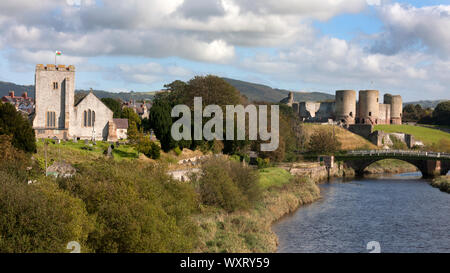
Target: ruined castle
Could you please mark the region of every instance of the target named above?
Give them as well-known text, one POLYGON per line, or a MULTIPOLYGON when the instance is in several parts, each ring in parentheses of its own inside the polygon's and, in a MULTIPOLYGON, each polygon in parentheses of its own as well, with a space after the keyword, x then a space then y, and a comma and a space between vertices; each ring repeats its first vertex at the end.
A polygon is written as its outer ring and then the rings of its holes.
POLYGON ((321 102, 306 101, 302 102, 295 102, 293 92, 290 92, 288 97, 282 100, 281 102, 291 106, 296 114, 304 121, 317 122, 325 122, 331 119, 343 125, 362 124, 402 124, 402 99, 400 95, 385 94, 383 103, 379 103, 379 90, 363 90, 359 91, 359 100, 356 99, 356 91, 352 90, 337 90, 335 97, 335 101, 321 102))

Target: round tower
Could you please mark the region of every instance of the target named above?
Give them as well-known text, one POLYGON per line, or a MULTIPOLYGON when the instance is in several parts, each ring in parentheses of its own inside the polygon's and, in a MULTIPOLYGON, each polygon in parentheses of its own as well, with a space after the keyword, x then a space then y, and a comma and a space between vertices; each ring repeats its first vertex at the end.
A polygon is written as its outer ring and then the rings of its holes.
POLYGON ((379 90, 359 90, 359 108, 358 119, 359 123, 368 124, 378 124, 379 108, 379 90))
POLYGON ((356 91, 352 90, 337 90, 335 98, 335 113, 336 121, 341 122, 347 124, 355 124, 356 108, 356 91))
POLYGON ((400 95, 393 95, 392 98, 390 105, 391 105, 391 124, 402 124, 402 110, 403 108, 402 103, 402 99, 400 95))

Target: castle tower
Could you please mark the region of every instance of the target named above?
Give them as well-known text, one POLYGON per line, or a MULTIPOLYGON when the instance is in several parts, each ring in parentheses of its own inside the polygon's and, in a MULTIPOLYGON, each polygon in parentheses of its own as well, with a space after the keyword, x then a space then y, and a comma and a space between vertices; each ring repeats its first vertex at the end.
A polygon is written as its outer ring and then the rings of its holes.
POLYGON ((56 66, 52 64, 45 65, 37 64, 35 74, 35 116, 33 122, 33 128, 35 129, 37 138, 45 138, 49 137, 68 138, 68 131, 70 124, 70 116, 74 106, 75 78, 75 67, 71 65, 67 67, 63 65, 56 66))
POLYGON ((337 90, 336 92, 335 109, 335 113, 336 121, 340 121, 346 124, 355 124, 356 108, 356 92, 353 90, 337 90))
POLYGON ((403 111, 402 99, 400 95, 396 95, 386 94, 384 96, 384 104, 389 104, 390 106, 390 123, 393 124, 402 124, 402 109, 403 111))
POLYGON ((287 102, 288 106, 292 107, 292 106, 294 102, 294 96, 293 92, 289 92, 288 103, 287 102))
POLYGON ((366 124, 378 124, 379 112, 379 90, 360 90, 359 93, 358 112, 358 116, 357 118, 359 123, 366 124))

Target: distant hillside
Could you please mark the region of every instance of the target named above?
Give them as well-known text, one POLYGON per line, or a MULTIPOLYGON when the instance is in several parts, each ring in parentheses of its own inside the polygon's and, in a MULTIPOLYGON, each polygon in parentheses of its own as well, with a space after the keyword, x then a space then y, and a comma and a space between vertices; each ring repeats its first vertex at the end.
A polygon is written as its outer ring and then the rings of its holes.
POLYGON ((34 95, 34 85, 18 85, 10 82, 6 82, 0 81, 0 98, 9 94, 9 91, 13 91, 15 92, 15 96, 21 96, 23 92, 27 92, 29 97, 33 97, 34 95))
MULTIPOLYGON (((278 102, 289 95, 289 90, 275 89, 271 87, 264 85, 258 84, 237 80, 226 78, 222 78, 237 89, 251 101, 255 101, 278 102)), ((320 92, 294 92, 294 99, 297 101, 317 101, 334 100, 334 95, 329 94, 320 92)))
MULTIPOLYGON (((148 99, 152 99, 154 95, 154 92, 120 92, 118 93, 101 90, 93 90, 93 92, 96 96, 100 98, 107 98, 105 97, 113 98, 118 98, 124 100, 129 100, 132 98, 136 100, 148 99)), ((34 97, 34 85, 18 85, 13 83, 0 81, 0 97, 8 95, 11 90, 15 92, 15 96, 20 96, 24 91, 28 92, 28 96, 34 97)), ((87 94, 90 90, 76 90, 76 94, 80 94, 83 95, 87 94)))
POLYGON ((423 108, 433 108, 433 109, 441 102, 447 100, 420 100, 422 101, 407 102, 403 103, 404 106, 409 104, 413 104, 414 105, 418 104, 423 108))

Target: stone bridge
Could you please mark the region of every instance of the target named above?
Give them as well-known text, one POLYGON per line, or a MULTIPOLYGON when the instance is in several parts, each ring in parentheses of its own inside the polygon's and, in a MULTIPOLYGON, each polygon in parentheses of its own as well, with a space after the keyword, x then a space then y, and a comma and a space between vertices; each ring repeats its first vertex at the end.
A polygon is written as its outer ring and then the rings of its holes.
POLYGON ((443 153, 403 150, 362 150, 360 151, 350 151, 345 154, 335 156, 336 160, 343 161, 346 166, 354 169, 357 175, 363 175, 365 168, 377 161, 388 159, 398 159, 412 164, 420 170, 424 178, 432 178, 441 175, 446 175, 450 168, 450 154, 443 153))

